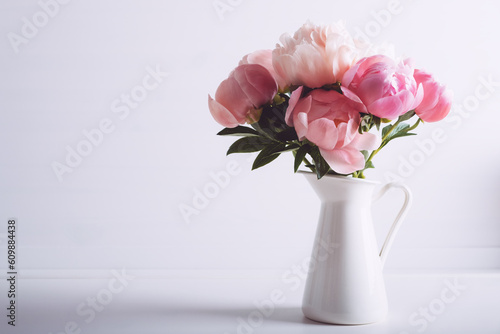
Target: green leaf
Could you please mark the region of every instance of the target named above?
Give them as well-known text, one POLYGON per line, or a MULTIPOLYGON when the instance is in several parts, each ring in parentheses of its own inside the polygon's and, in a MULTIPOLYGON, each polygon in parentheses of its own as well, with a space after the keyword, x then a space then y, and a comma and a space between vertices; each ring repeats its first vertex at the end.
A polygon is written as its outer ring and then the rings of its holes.
POLYGON ((360 120, 360 124, 358 128, 358 131, 361 135, 363 132, 368 132, 375 126, 379 131, 382 120, 378 117, 371 114, 361 114, 363 115, 360 120))
POLYGON ((374 123, 376 127, 377 131, 381 130, 380 129, 381 123, 382 122, 381 118, 377 117, 374 117, 374 123))
POLYGON ((371 168, 375 168, 375 167, 372 161, 368 161, 365 165, 364 170, 367 169, 371 168))
POLYGON ((286 128, 286 129, 276 134, 275 138, 278 140, 286 142, 287 141, 291 141, 298 140, 297 134, 295 128, 289 127, 286 128))
POLYGON ((361 171, 363 171, 369 168, 374 168, 374 165, 372 161, 367 161, 370 155, 370 153, 366 150, 361 150, 363 151, 359 151, 363 154, 365 162, 365 166, 364 167, 361 171))
POLYGON ((403 133, 407 132, 410 126, 409 124, 405 123, 399 123, 394 129, 388 136, 386 139, 390 140, 391 139, 398 135, 400 135, 403 133))
POLYGON ((229 135, 236 136, 259 136, 259 133, 253 129, 248 127, 240 126, 238 126, 234 128, 225 128, 218 133, 216 134, 218 135, 225 136, 229 135))
POLYGON ((279 154, 273 154, 264 156, 260 156, 260 153, 255 160, 252 166, 252 170, 254 170, 264 166, 268 164, 278 158, 279 154))
POLYGON ((406 113, 400 116, 399 115, 398 121, 402 121, 401 122, 408 120, 415 115, 415 111, 413 110, 411 110, 406 113))
POLYGON ((382 136, 383 139, 391 129, 393 126, 394 125, 390 124, 388 125, 384 127, 383 127, 381 136, 382 136))
POLYGON ((363 154, 365 161, 369 158, 369 152, 366 150, 361 150, 360 152, 363 154))
POLYGON ((397 138, 409 136, 416 135, 415 133, 410 133, 408 132, 410 127, 410 125, 406 123, 400 123, 387 135, 387 134, 392 127, 392 125, 389 125, 383 128, 382 133, 382 137, 383 137, 387 136, 383 142, 382 141, 381 148, 385 146, 392 140, 397 138))
POLYGON ((330 169, 330 167, 324 158, 322 157, 318 147, 314 146, 312 150, 309 153, 314 161, 316 173, 319 180, 320 179, 325 175, 327 174, 330 169))
POLYGON ((369 114, 365 114, 367 115, 362 116, 360 120, 360 123, 358 128, 358 132, 361 134, 370 130, 370 125, 372 121, 373 115, 369 114))
POLYGON ((416 135, 416 133, 402 132, 399 133, 393 136, 391 136, 391 140, 397 138, 408 136, 416 135))
MULTIPOLYGON (((392 137, 400 132, 403 132, 410 127, 410 125, 406 123, 399 123, 391 132, 386 139, 388 140, 392 137)), ((393 127, 393 125, 389 125, 385 127, 384 127, 382 131, 382 137, 384 138, 392 127, 393 127)))
POLYGON ((270 145, 266 146, 258 155, 254 161, 253 165, 252 166, 252 170, 254 170, 268 164, 274 160, 280 155, 280 151, 284 149, 285 149, 286 145, 282 143, 276 143, 278 144, 270 145))
POLYGON ((272 140, 267 138, 261 137, 249 136, 251 137, 244 137, 239 139, 232 144, 229 148, 226 154, 228 155, 234 153, 246 153, 255 152, 259 151, 263 149, 273 142, 272 140))
POLYGON ((304 144, 306 145, 303 145, 296 151, 294 165, 294 172, 298 172, 297 171, 303 161, 305 157, 310 151, 312 148, 313 147, 308 144, 304 144))
POLYGON ((299 144, 293 143, 292 144, 288 144, 284 149, 277 151, 277 153, 282 153, 297 150, 300 146, 299 144))
POLYGON ((272 133, 275 138, 275 134, 282 131, 288 127, 285 121, 285 116, 287 105, 287 103, 283 103, 279 105, 270 105, 264 106, 263 111, 260 118, 258 122, 258 126, 264 131, 268 134, 272 133))
POLYGON ((261 136, 266 137, 272 139, 274 139, 274 133, 268 129, 264 129, 260 126, 258 122, 254 123, 251 124, 251 125, 261 136))

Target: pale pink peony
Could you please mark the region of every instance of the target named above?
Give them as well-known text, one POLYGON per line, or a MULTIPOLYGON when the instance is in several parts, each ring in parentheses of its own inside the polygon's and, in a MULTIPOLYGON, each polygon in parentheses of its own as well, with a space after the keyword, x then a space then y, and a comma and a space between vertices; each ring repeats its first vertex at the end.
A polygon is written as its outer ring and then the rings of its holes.
POLYGON ((226 127, 235 127, 240 124, 257 122, 262 111, 262 106, 271 101, 277 92, 277 85, 275 80, 266 68, 257 64, 242 64, 230 73, 229 77, 220 84, 216 92, 214 100, 209 94, 208 100, 209 108, 212 115, 217 122, 226 127))
POLYGON ((277 74, 274 68, 272 61, 272 50, 258 50, 243 57, 243 58, 238 65, 249 64, 258 64, 266 68, 274 78, 278 84, 279 90, 283 92, 287 85, 283 78, 277 74))
POLYGON ((366 106, 368 113, 372 114, 379 117, 392 120, 405 113, 416 108, 422 100, 423 96, 423 90, 422 85, 418 84, 413 76, 414 70, 410 60, 403 61, 398 64, 392 59, 386 56, 380 55, 363 58, 359 61, 346 72, 342 80, 342 90, 345 95, 355 101, 361 102, 366 106))
POLYGON ((373 150, 379 147, 381 138, 371 133, 359 134, 358 129, 360 121, 360 112, 365 112, 365 107, 360 103, 351 100, 336 91, 329 91, 318 89, 312 91, 305 96, 301 97, 303 89, 301 87, 292 93, 286 115, 287 125, 294 126, 300 140, 308 139, 319 147, 321 154, 335 172, 342 174, 348 174, 364 168, 365 160, 361 150, 373 150))
POLYGON ((446 89, 446 87, 437 82, 431 74, 417 69, 414 74, 414 77, 417 83, 423 85, 424 96, 422 102, 416 107, 415 111, 419 118, 426 122, 436 122, 442 120, 447 116, 451 109, 453 95, 451 90, 446 89))
POLYGON ((346 71, 358 60, 368 55, 369 49, 367 45, 360 41, 353 39, 341 21, 337 24, 318 26, 306 22, 292 37, 288 34, 283 34, 280 39, 282 45, 278 45, 273 52, 273 63, 275 71, 284 81, 287 85, 306 86, 312 88, 317 88, 329 84, 333 84, 340 80, 346 71))

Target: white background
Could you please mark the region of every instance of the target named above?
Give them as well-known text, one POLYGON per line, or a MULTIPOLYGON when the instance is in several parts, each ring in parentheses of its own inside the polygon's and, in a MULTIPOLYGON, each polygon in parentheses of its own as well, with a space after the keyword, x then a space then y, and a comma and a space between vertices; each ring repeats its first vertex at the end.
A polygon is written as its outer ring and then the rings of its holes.
MULTIPOLYGON (((492 1, 399 1, 399 14, 375 18, 376 14, 386 9, 390 1, 268 1, 222 1, 232 9, 218 14, 212 0, 180 1, 72 1, 59 7, 57 14, 15 50, 8 37, 10 32, 21 36, 25 18, 31 22, 42 7, 34 0, 1 1, 0 8, 0 218, 0 239, 5 247, 8 217, 18 218, 19 269, 27 271, 119 268, 157 270, 219 269, 231 270, 287 268, 310 255, 320 203, 301 175, 293 175, 291 156, 284 156, 262 169, 250 172, 251 163, 245 155, 224 157, 233 139, 214 135, 222 128, 210 116, 206 100, 244 55, 258 49, 273 48, 282 33, 295 31, 308 19, 315 23, 328 23, 343 19, 353 34, 362 30, 376 43, 387 41, 396 45, 396 54, 413 57, 418 67, 427 68, 455 92, 455 107, 447 121, 418 127, 418 136, 401 139, 385 148, 374 161, 377 168, 366 173, 369 179, 385 182, 395 174, 413 190, 414 203, 389 255, 387 266, 392 269, 437 268, 491 269, 500 267, 500 163, 497 107, 500 101, 500 60, 498 5, 492 1), (97 128, 103 119, 109 119, 114 126, 71 173, 65 173, 60 182, 52 167, 54 162, 65 164, 68 146, 74 149, 85 139, 83 131, 97 128), (192 206, 196 193, 212 182, 211 172, 219 173, 235 163, 238 167, 229 184, 187 221, 181 213, 180 206, 192 206), (150 68, 169 73, 128 115, 113 112, 112 104, 141 85, 150 68), (428 144, 434 130, 442 134, 440 143, 428 144), (495 82, 496 86, 482 87, 481 78, 495 82)), ((402 200, 398 193, 391 193, 374 211, 378 237, 381 242, 402 200)), ((6 261, 1 260, 0 268, 6 269, 6 261)))

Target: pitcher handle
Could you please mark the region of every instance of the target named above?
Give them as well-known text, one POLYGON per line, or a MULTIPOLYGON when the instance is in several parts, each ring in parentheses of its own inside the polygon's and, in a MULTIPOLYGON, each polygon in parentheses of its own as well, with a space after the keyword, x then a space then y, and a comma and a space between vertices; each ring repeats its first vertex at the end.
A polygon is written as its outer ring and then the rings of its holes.
POLYGON ((388 253, 391 247, 397 232, 411 205, 412 199, 412 195, 410 189, 406 185, 396 182, 392 182, 383 186, 383 188, 373 197, 373 201, 380 199, 390 188, 394 188, 401 189, 404 193, 405 197, 403 205, 398 214, 389 231, 382 247, 379 254, 381 261, 382 267, 384 266, 388 253))

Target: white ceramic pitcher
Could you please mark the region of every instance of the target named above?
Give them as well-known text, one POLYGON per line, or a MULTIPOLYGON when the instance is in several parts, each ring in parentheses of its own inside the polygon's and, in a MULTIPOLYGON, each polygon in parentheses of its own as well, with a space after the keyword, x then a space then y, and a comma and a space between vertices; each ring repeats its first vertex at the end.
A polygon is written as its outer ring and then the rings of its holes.
POLYGON ((388 183, 374 196, 374 189, 380 183, 361 179, 327 175, 318 180, 315 174, 308 172, 302 172, 310 183, 322 202, 321 211, 317 228, 312 258, 315 263, 311 264, 306 283, 302 307, 303 312, 306 317, 319 322, 354 325, 378 322, 386 317, 388 308, 382 270, 386 258, 397 231, 410 205, 411 193, 407 187, 398 183, 388 183), (385 240, 380 252, 377 244, 371 217, 371 203, 384 195, 389 188, 398 188, 404 192, 405 201, 385 240), (327 256, 319 254, 326 241, 333 247, 327 256))

